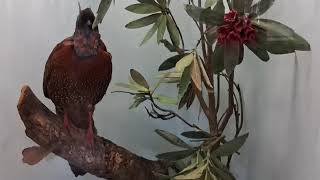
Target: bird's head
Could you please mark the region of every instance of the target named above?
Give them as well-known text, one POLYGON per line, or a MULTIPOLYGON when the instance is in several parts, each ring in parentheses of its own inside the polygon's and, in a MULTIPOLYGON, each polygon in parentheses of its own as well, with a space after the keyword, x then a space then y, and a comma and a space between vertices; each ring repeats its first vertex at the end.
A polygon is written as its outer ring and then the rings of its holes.
MULTIPOLYGON (((80 30, 91 31, 92 31, 92 28, 93 23, 95 19, 95 18, 94 14, 90 8, 88 8, 81 10, 80 3, 79 6, 79 14, 77 18, 76 25, 76 29, 80 30)), ((98 31, 98 27, 96 27, 93 31, 98 31)))

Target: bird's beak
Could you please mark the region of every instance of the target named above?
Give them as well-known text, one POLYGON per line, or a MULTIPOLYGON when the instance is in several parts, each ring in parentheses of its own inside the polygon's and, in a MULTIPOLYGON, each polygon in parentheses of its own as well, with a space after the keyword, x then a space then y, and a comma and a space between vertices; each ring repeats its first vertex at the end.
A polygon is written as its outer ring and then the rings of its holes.
POLYGON ((78 2, 79 13, 80 15, 81 10, 81 6, 79 0, 78 2))

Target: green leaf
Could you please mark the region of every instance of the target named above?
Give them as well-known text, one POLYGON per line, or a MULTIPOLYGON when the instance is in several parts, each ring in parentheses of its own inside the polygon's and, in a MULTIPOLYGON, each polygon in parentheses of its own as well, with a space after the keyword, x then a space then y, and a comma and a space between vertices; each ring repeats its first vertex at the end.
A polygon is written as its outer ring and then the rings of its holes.
POLYGON ((159 5, 153 0, 138 0, 138 2, 143 3, 153 4, 154 5, 159 5))
POLYGON ((166 26, 167 20, 165 15, 161 15, 161 17, 159 19, 159 24, 157 34, 157 39, 158 45, 162 39, 163 39, 166 28, 166 26))
POLYGON ((185 104, 186 106, 186 108, 189 109, 193 102, 195 98, 195 92, 193 88, 192 89, 192 85, 190 82, 189 85, 186 91, 182 97, 183 98, 179 98, 181 99, 178 106, 178 109, 181 109, 185 104))
POLYGON ((211 7, 212 6, 218 1, 216 0, 206 0, 205 4, 205 8, 211 7))
POLYGON ((211 157, 213 158, 209 159, 213 161, 213 164, 209 170, 215 172, 221 179, 226 180, 236 180, 236 179, 225 165, 222 164, 220 160, 215 157, 211 157), (213 170, 210 169, 212 168, 213 170))
POLYGON ((146 88, 147 89, 149 89, 149 86, 147 82, 143 76, 137 71, 133 69, 130 69, 130 74, 133 80, 138 84, 146 88))
POLYGON ((191 54, 187 54, 181 59, 177 62, 175 68, 176 66, 176 71, 179 72, 183 72, 185 68, 189 66, 193 61, 194 55, 193 53, 189 53, 191 54))
POLYGON ((162 43, 163 43, 166 48, 171 52, 176 52, 177 50, 177 48, 167 40, 165 39, 164 39, 159 42, 162 43))
POLYGON ((185 5, 185 10, 189 16, 198 21, 200 21, 200 17, 202 13, 205 9, 192 5, 185 5))
POLYGON ((183 132, 181 135, 188 138, 195 139, 201 139, 210 138, 211 136, 210 134, 204 131, 186 131, 188 132, 183 132))
POLYGON ((310 45, 306 40, 294 32, 294 30, 287 26, 279 22, 273 20, 267 19, 254 19, 253 24, 258 27, 256 27, 258 31, 256 33, 258 41, 263 47, 265 49, 269 52, 273 54, 286 54, 295 52, 295 50, 307 51, 311 51, 310 45))
POLYGON ((249 42, 251 43, 246 43, 246 46, 258 57, 263 61, 268 61, 270 58, 268 53, 261 45, 261 44, 253 42, 249 42))
POLYGON ((183 96, 188 88, 188 87, 190 83, 191 78, 190 71, 191 70, 189 65, 187 68, 185 68, 183 72, 179 83, 178 98, 179 99, 183 96))
POLYGON ((198 167, 194 170, 186 174, 176 176, 176 177, 173 178, 176 180, 185 180, 198 179, 202 176, 205 171, 206 167, 207 169, 207 164, 205 164, 203 165, 198 167))
POLYGON ((245 5, 246 7, 247 0, 232 0, 231 3, 232 1, 231 5, 232 3, 232 8, 234 9, 241 14, 243 14, 245 10, 245 5))
POLYGON ((218 33, 217 32, 218 27, 216 26, 212 27, 211 27, 206 31, 205 36, 206 34, 206 38, 209 44, 211 44, 211 45, 216 41, 218 33))
POLYGON ((225 9, 223 2, 223 0, 218 0, 216 4, 212 10, 210 7, 205 9, 201 14, 200 17, 200 22, 214 26, 220 25, 222 24, 224 19, 225 9))
POLYGON ((228 75, 229 75, 234 71, 235 67, 235 66, 239 64, 240 50, 239 42, 235 41, 233 41, 226 43, 224 46, 224 66, 228 75))
POLYGON ((133 4, 125 8, 127 10, 134 13, 141 14, 146 14, 155 13, 161 11, 161 10, 162 9, 157 6, 147 3, 140 3, 138 4, 133 4))
POLYGON ((145 92, 143 93, 149 92, 149 89, 145 88, 145 87, 140 85, 133 80, 131 76, 129 76, 129 81, 130 89, 140 92, 145 92))
POLYGON ((149 31, 148 31, 140 45, 140 46, 147 42, 155 33, 157 30, 157 23, 155 23, 149 31))
POLYGON ((193 162, 193 164, 191 161, 191 164, 183 169, 182 171, 178 172, 175 176, 181 175, 189 172, 193 170, 197 167, 198 163, 197 162, 193 162))
POLYGON ((223 45, 221 45, 217 43, 214 50, 212 57, 212 62, 213 60, 212 66, 213 66, 212 68, 214 73, 216 74, 221 72, 222 70, 223 72, 224 66, 224 49, 223 45))
POLYGON ((190 145, 189 145, 182 140, 180 138, 173 134, 169 132, 162 130, 157 129, 157 130, 154 131, 163 138, 165 139, 172 144, 177 146, 180 147, 189 149, 191 148, 190 145))
POLYGON ((311 47, 307 40, 303 38, 303 37, 298 34, 295 33, 293 37, 294 47, 295 45, 295 50, 304 51, 310 51, 311 49, 311 47))
POLYGON ((215 156, 227 156, 231 155, 239 150, 243 145, 248 137, 249 134, 247 132, 247 134, 240 136, 222 145, 213 152, 215 156))
POLYGON ((162 14, 163 13, 155 13, 157 14, 153 14, 136 20, 128 23, 128 24, 124 26, 127 28, 132 29, 144 27, 149 25, 155 23, 162 14))
POLYGON ((167 15, 166 14, 167 20, 167 28, 172 42, 174 46, 179 47, 180 43, 180 35, 178 29, 171 16, 167 15))
POLYGON ((158 95, 153 98, 155 99, 161 103, 163 104, 167 104, 176 105, 177 103, 177 99, 175 98, 170 97, 161 95, 158 95))
POLYGON ((157 1, 163 9, 164 8, 166 7, 166 0, 157 0, 157 1))
POLYGON ((98 8, 97 15, 95 18, 94 23, 93 21, 92 29, 94 29, 99 25, 97 24, 101 23, 108 10, 110 7, 112 0, 101 0, 98 8))
POLYGON ((172 161, 176 161, 182 159, 183 159, 193 154, 196 150, 194 149, 190 149, 186 150, 178 151, 163 153, 155 156, 159 159, 172 161))
POLYGON ((260 0, 259 2, 253 5, 250 9, 251 17, 253 17, 253 18, 261 15, 265 13, 273 4, 275 0, 260 0))
POLYGON ((163 71, 171 69, 175 67, 177 62, 185 56, 187 55, 184 54, 180 54, 173 56, 164 61, 159 67, 158 71, 163 71))

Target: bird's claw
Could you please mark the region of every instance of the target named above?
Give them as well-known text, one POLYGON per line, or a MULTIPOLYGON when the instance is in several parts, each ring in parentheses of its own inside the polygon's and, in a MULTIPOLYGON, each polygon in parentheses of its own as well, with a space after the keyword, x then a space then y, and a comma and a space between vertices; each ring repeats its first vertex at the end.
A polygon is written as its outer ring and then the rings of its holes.
POLYGON ((87 136, 86 134, 87 143, 92 149, 94 146, 94 135, 92 129, 88 129, 87 136))

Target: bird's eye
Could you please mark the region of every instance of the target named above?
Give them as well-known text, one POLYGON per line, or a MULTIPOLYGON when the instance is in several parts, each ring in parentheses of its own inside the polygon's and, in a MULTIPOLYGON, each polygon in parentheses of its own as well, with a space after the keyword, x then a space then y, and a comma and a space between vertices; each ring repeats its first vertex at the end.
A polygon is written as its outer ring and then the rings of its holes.
POLYGON ((89 26, 93 25, 92 24, 92 23, 89 19, 86 24, 89 26))

